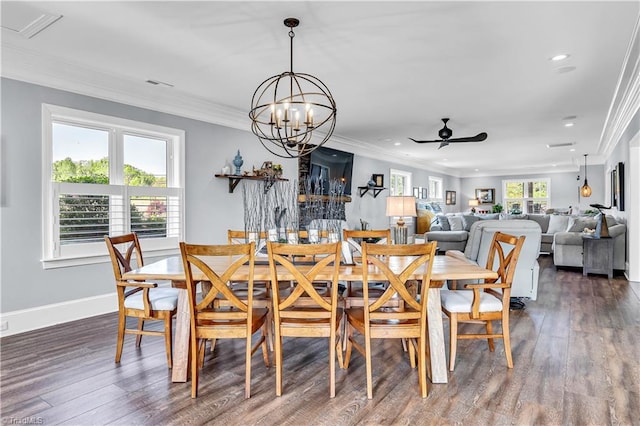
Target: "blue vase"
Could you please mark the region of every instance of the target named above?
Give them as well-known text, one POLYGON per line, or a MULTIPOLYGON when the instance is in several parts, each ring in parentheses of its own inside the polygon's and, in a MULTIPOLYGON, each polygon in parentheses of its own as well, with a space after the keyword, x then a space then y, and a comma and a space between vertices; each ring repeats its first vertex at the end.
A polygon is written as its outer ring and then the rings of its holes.
POLYGON ((235 174, 237 175, 241 175, 241 167, 243 164, 243 159, 238 149, 236 156, 234 158, 233 163, 236 168, 235 170, 235 174))

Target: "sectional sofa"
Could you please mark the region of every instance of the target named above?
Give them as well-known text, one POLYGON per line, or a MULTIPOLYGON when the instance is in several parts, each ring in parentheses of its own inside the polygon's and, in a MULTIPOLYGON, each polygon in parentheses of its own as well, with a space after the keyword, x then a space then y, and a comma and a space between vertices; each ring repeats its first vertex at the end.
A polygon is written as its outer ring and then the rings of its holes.
MULTIPOLYGON (((596 221, 593 216, 577 216, 558 214, 529 214, 517 215, 499 214, 477 215, 456 213, 458 214, 437 215, 438 223, 431 226, 431 230, 425 233, 425 239, 429 241, 438 241, 438 251, 456 250, 465 251, 470 230, 474 222, 485 220, 528 220, 536 222, 541 227, 541 235, 539 252, 553 254, 555 266, 583 267, 582 252, 582 233, 585 228, 595 228, 596 221)), ((607 214, 606 219, 610 235, 614 240, 614 269, 624 270, 626 261, 626 224, 607 214)))

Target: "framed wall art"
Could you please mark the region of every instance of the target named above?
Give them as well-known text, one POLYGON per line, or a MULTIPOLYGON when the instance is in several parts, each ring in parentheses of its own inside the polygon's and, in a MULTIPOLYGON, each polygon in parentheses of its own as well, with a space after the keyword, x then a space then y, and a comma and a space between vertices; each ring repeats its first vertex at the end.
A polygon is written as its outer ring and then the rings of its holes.
POLYGON ((495 188, 481 188, 475 190, 475 195, 478 200, 479 200, 480 204, 494 204, 495 202, 495 188))
POLYGON ((374 174, 372 175, 372 179, 375 183, 375 186, 378 187, 383 187, 384 185, 384 175, 382 174, 374 174))
POLYGON ((456 191, 446 191, 446 195, 445 200, 446 205, 455 205, 456 203, 456 191))

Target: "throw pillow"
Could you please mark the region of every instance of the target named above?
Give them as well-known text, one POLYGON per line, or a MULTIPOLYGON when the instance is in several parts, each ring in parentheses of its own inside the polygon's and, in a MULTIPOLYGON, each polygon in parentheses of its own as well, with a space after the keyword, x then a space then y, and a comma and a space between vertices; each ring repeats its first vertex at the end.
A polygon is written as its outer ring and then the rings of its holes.
POLYGON ((469 231, 472 224, 480 220, 481 220, 481 218, 477 216, 473 215, 463 215, 462 218, 463 218, 464 226, 464 230, 469 231))
POLYGON ((554 234, 558 232, 565 232, 568 228, 569 216, 561 215, 551 215, 549 221, 549 225, 547 233, 554 234))
POLYGON ((451 230, 448 218, 444 215, 437 215, 438 221, 441 226, 443 231, 449 231, 451 230))
POLYGON ((576 218, 571 218, 574 220, 569 222, 567 232, 583 232, 584 228, 595 229, 597 224, 597 219, 592 217, 578 217, 576 218))
POLYGON ((460 216, 449 216, 448 219, 451 231, 460 231, 464 230, 463 218, 460 216))

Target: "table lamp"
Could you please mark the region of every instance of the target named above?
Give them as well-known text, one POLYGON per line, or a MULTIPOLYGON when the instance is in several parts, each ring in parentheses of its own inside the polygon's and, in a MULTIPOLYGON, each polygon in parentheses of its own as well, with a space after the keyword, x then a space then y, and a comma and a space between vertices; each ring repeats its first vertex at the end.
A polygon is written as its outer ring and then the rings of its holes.
POLYGON ((417 217, 416 206, 416 198, 412 196, 387 196, 386 212, 386 216, 393 217, 398 217, 397 225, 393 231, 395 244, 407 244, 408 240, 408 228, 405 226, 404 217, 417 217))
POLYGON ((480 205, 480 204, 478 199, 470 199, 468 202, 468 204, 471 208, 471 212, 474 213, 476 212, 475 206, 476 207, 480 205))

